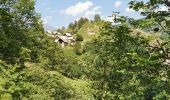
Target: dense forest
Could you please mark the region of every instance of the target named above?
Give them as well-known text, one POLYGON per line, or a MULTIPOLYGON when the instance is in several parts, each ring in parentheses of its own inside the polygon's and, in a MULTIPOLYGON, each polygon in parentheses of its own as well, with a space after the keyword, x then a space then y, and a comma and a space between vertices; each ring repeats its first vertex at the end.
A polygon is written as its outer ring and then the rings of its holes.
POLYGON ((40 14, 35 11, 35 0, 0 0, 0 100, 170 100, 170 2, 167 0, 148 0, 148 2, 144 2, 143 0, 133 0, 129 1, 129 8, 137 12, 140 12, 143 17, 144 18, 136 20, 125 16, 121 16, 113 19, 117 24, 113 24, 109 22, 102 20, 99 14, 95 16, 94 20, 90 20, 86 18, 81 18, 78 23, 74 22, 69 24, 68 28, 58 29, 62 34, 66 31, 74 32, 74 36, 76 37, 76 42, 74 46, 62 48, 48 36, 45 30, 44 30, 40 14), (83 33, 87 26, 95 27, 94 25, 98 27, 94 31, 98 33, 90 38, 83 33), (165 6, 169 9, 166 11, 160 11, 159 8, 165 6))

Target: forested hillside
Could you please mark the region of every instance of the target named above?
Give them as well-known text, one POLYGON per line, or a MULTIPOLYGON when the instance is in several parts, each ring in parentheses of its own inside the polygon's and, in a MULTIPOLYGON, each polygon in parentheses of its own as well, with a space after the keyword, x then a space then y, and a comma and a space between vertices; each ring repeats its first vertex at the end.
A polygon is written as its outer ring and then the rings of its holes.
POLYGON ((95 15, 94 21, 82 17, 79 21, 69 24, 68 28, 58 29, 57 31, 63 34, 69 32, 73 33, 75 40, 74 45, 63 48, 61 46, 48 36, 43 27, 41 17, 42 16, 35 11, 35 0, 0 0, 0 100, 170 100, 170 2, 167 0, 148 0, 148 2, 144 2, 143 0, 129 0, 129 8, 141 13, 144 18, 139 20, 123 16, 112 19, 116 24, 102 20, 99 15, 95 15), (161 6, 166 6, 169 11, 158 11, 161 6))

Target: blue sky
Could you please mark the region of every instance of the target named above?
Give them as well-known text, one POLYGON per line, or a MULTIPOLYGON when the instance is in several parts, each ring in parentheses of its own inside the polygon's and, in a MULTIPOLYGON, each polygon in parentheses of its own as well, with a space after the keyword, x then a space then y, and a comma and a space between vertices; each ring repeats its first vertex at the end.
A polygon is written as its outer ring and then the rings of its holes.
POLYGON ((58 28, 63 26, 67 26, 70 22, 73 22, 79 18, 83 16, 93 19, 93 18, 95 14, 100 14, 104 20, 108 19, 108 16, 112 15, 112 11, 119 11, 121 16, 122 15, 123 15, 135 18, 139 18, 141 17, 139 13, 137 13, 130 9, 128 9, 128 4, 129 0, 37 0, 36 3, 36 11, 41 14, 43 22, 48 25, 58 28))

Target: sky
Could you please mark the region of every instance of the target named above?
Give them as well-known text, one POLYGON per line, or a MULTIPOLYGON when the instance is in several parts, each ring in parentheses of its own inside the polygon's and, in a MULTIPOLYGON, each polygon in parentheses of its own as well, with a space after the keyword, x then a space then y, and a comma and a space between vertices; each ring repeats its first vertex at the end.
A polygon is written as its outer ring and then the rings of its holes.
POLYGON ((109 20, 111 19, 107 17, 112 15, 112 11, 116 11, 120 12, 120 15, 127 16, 135 18, 141 18, 140 14, 136 12, 135 12, 131 9, 128 8, 128 2, 131 0, 36 0, 36 11, 41 14, 42 19, 44 24, 47 25, 57 28, 59 28, 63 26, 67 27, 69 23, 73 22, 81 17, 86 17, 90 19, 93 19, 95 14, 100 14, 103 20, 109 20))

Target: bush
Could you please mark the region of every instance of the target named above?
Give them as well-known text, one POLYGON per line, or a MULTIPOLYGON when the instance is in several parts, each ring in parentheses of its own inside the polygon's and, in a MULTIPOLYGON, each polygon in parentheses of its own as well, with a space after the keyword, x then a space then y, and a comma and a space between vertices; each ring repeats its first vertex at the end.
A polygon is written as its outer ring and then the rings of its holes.
POLYGON ((81 49, 82 49, 81 43, 80 42, 76 42, 75 45, 74 50, 77 55, 81 55, 82 51, 81 49))
POLYGON ((74 91, 73 87, 63 81, 64 77, 55 71, 47 71, 40 67, 38 65, 27 68, 23 68, 22 70, 18 70, 22 66, 17 65, 13 66, 5 64, 0 62, 0 80, 1 78, 0 85, 0 100, 13 100, 11 99, 18 100, 42 100, 51 100, 55 99, 60 100, 72 98, 74 98, 75 91, 74 91))
POLYGON ((81 34, 77 34, 76 37, 76 41, 83 41, 84 39, 82 35, 81 34))

